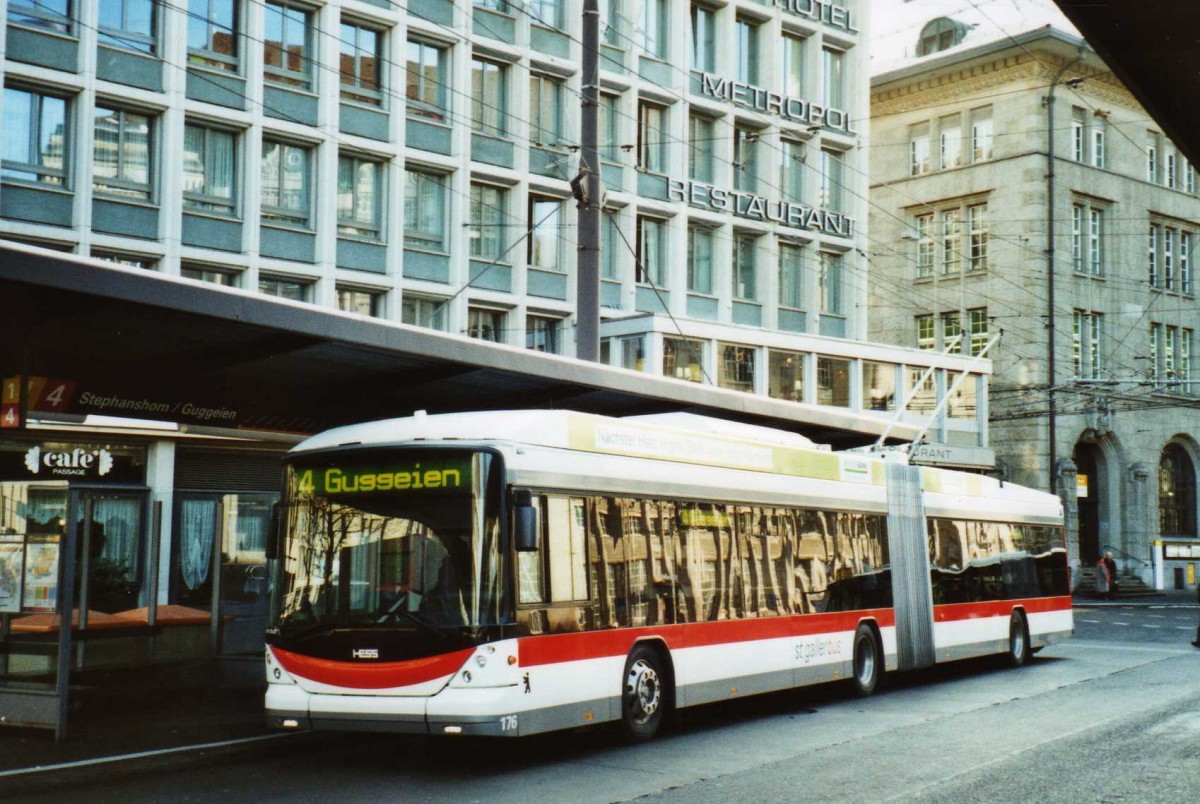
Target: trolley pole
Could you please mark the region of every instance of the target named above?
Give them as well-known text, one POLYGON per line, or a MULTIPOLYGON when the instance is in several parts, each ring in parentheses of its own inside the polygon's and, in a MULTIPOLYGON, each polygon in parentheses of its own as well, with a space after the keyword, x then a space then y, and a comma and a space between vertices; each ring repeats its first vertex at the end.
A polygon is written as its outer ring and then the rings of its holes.
POLYGON ((584 0, 582 42, 581 156, 578 176, 571 183, 577 203, 579 236, 577 271, 576 352, 577 359, 595 362, 599 360, 600 282, 600 226, 602 186, 601 181, 598 143, 600 18, 599 0, 584 0))

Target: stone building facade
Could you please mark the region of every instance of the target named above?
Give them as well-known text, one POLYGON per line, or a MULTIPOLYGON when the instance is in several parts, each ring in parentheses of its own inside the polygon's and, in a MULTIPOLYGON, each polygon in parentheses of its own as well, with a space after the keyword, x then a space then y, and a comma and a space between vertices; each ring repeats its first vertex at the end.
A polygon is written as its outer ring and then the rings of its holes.
POLYGON ((1195 585, 1200 548, 1197 541, 1195 466, 1200 459, 1200 377, 1193 357, 1200 318, 1195 269, 1200 201, 1194 168, 1168 141, 1138 102, 1060 15, 1033 23, 1026 17, 1002 17, 1004 2, 993 0, 984 11, 966 2, 960 15, 940 7, 906 32, 892 31, 892 50, 877 51, 872 81, 870 337, 938 352, 976 350, 997 333, 988 423, 998 469, 1008 480, 1059 492, 1069 504, 1072 558, 1086 566, 1110 549, 1124 569, 1161 588, 1195 585))

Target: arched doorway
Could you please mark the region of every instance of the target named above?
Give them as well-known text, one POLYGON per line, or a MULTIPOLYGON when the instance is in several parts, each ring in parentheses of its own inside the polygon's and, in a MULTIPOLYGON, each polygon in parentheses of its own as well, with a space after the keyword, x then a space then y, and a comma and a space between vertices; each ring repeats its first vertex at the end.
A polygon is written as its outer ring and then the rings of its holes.
POLYGON ((1170 443, 1164 449, 1160 458, 1159 471, 1159 514, 1160 534, 1167 535, 1197 536, 1196 497, 1196 483, 1195 470, 1190 455, 1180 443, 1170 443))
POLYGON ((1100 532, 1100 516, 1102 492, 1099 464, 1104 460, 1097 445, 1092 443, 1080 442, 1075 445, 1073 457, 1079 475, 1086 476, 1086 496, 1080 496, 1077 500, 1080 560, 1086 566, 1095 563, 1101 555, 1100 532))

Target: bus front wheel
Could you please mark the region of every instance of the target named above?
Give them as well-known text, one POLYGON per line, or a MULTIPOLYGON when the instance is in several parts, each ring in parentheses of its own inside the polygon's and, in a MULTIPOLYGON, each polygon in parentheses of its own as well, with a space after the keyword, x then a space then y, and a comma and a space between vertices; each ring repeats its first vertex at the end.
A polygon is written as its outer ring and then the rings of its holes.
POLYGON ((867 624, 863 623, 858 626, 853 643, 853 672, 852 681, 855 694, 860 697, 870 696, 877 687, 882 670, 882 660, 881 651, 874 632, 867 624))
POLYGON ((667 700, 666 678, 660 654, 654 648, 644 645, 634 647, 627 659, 622 684, 622 728, 627 738, 637 741, 649 740, 655 735, 662 722, 667 700))
POLYGON ((1013 667, 1020 667, 1028 661, 1030 653, 1028 630, 1024 614, 1018 610, 1014 610, 1011 615, 1008 657, 1008 663, 1013 667))

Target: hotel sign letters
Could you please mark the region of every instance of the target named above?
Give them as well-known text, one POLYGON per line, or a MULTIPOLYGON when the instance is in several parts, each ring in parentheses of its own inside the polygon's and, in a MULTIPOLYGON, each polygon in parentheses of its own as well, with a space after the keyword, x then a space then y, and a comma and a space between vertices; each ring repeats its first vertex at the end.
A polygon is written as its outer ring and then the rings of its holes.
POLYGON ((743 82, 733 81, 728 78, 706 73, 700 73, 700 88, 702 94, 728 101, 745 108, 774 114, 785 119, 812 126, 816 126, 846 134, 858 134, 857 130, 851 127, 849 115, 843 110, 828 108, 799 99, 768 91, 743 82))
POLYGON ((766 222, 775 222, 794 228, 814 230, 830 235, 850 238, 853 234, 853 219, 842 214, 809 207, 805 205, 782 201, 774 201, 745 192, 721 189, 701 182, 667 179, 668 199, 674 201, 680 201, 717 211, 728 212, 748 219, 766 222))
POLYGON ((856 25, 851 11, 844 7, 835 5, 827 0, 776 0, 776 5, 793 14, 814 21, 819 21, 831 27, 840 29, 852 33, 857 33, 858 29, 856 25))

